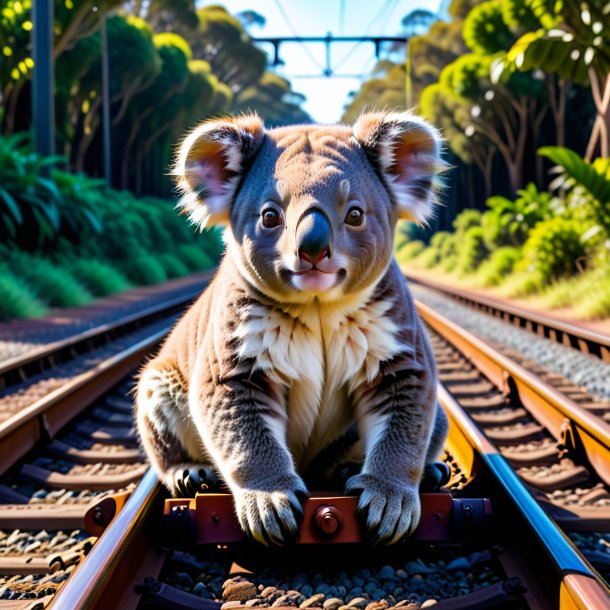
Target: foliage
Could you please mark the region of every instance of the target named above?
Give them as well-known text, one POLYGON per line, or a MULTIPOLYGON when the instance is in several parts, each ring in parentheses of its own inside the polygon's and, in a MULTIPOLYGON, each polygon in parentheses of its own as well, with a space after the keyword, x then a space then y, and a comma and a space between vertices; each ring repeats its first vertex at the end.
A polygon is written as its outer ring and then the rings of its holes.
POLYGON ((472 227, 480 226, 481 218, 481 214, 478 210, 472 209, 465 209, 457 216, 453 222, 453 226, 457 234, 461 236, 472 227))
POLYGON ((66 270, 84 286, 93 296, 105 296, 117 292, 125 290, 130 287, 130 284, 125 276, 115 267, 103 261, 94 259, 85 259, 67 260, 63 259, 62 264, 66 270))
POLYGON ((47 259, 21 251, 14 250, 9 252, 8 260, 12 272, 18 277, 24 280, 33 291, 39 300, 52 307, 69 307, 82 305, 88 302, 91 297, 90 292, 66 270, 53 264, 47 259))
POLYGON ((539 192, 534 183, 529 183, 526 188, 517 191, 517 197, 513 200, 500 196, 493 196, 487 200, 488 211, 482 216, 482 224, 486 244, 489 249, 495 246, 519 246, 523 244, 532 228, 539 222, 548 218, 550 214, 552 196, 547 192, 539 192))
POLYGON ((579 261, 584 258, 586 253, 582 240, 582 228, 574 221, 560 217, 556 217, 538 223, 533 229, 523 247, 523 259, 519 264, 520 269, 531 272, 541 277, 542 281, 547 284, 554 280, 565 276, 574 275, 578 270, 579 261))
POLYGON ((521 251, 517 248, 507 246, 503 246, 492 252, 489 258, 481 263, 477 272, 477 283, 486 287, 499 285, 513 270, 516 263, 521 259, 521 251))
POLYGON ((539 150, 539 154, 548 158, 557 165, 560 173, 559 180, 554 182, 554 186, 560 186, 563 191, 570 191, 577 187, 586 190, 590 196, 588 204, 595 222, 605 231, 606 235, 610 235, 610 158, 598 158, 590 164, 574 151, 561 147, 544 147, 539 150))
POLYGON ((455 268, 458 274, 462 276, 471 273, 476 270, 489 254, 485 244, 481 227, 476 226, 472 226, 464 232, 463 243, 459 246, 458 256, 455 268))
POLYGON ((176 278, 188 275, 189 273, 189 269, 187 265, 176 256, 170 253, 166 253, 159 256, 159 260, 168 278, 176 278))
POLYGON ((36 317, 44 314, 46 310, 44 306, 29 287, 20 279, 11 272, 7 266, 0 265, 0 320, 5 320, 18 317, 21 318, 27 318, 36 317))
POLYGON ((79 199, 80 189, 92 189, 97 183, 54 169, 51 180, 46 173, 61 161, 60 157, 42 157, 30 150, 29 135, 24 133, 0 138, 0 238, 5 242, 13 242, 25 248, 41 247, 53 242, 61 231, 68 237, 88 233, 100 233, 100 223, 96 212, 79 199))
POLYGON ((206 252, 194 245, 188 245, 184 244, 178 246, 176 250, 182 260, 188 267, 192 271, 204 271, 210 269, 213 265, 212 261, 206 252))
POLYGON ((396 254, 396 258, 399 264, 403 264, 407 263, 418 256, 424 251, 426 246, 422 241, 417 240, 404 244, 402 248, 398 249, 396 254))
POLYGON ((152 285, 166 281, 168 277, 161 263, 157 260, 143 251, 135 253, 122 264, 122 270, 130 280, 139 285, 152 285))

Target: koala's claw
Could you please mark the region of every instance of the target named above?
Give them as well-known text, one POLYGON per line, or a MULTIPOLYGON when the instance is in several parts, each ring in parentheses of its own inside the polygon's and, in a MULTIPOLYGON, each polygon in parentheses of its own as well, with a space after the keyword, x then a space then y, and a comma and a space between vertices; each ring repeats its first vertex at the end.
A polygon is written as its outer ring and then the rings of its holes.
POLYGON ((287 488, 284 481, 277 486, 266 484, 264 489, 241 489, 233 492, 239 521, 241 526, 245 533, 255 540, 267 546, 271 543, 280 546, 296 540, 299 524, 303 517, 303 500, 307 495, 307 491, 302 482, 295 477, 293 488, 287 488))
POLYGON ((346 485, 346 493, 359 492, 358 512, 363 517, 366 529, 371 542, 378 544, 395 544, 412 533, 419 523, 421 512, 421 506, 417 487, 406 484, 394 484, 369 474, 359 474, 349 479, 346 485))
POLYGON ((197 493, 202 493, 217 484, 217 478, 213 469, 210 466, 196 465, 175 468, 173 475, 174 496, 179 497, 192 497, 197 493))

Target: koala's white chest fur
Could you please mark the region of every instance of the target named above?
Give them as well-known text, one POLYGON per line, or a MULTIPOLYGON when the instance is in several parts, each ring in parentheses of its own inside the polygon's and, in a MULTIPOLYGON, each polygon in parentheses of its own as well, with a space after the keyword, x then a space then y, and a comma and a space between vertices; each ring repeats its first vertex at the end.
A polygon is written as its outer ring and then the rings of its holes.
POLYGON ((305 465, 325 446, 340 435, 354 419, 353 407, 349 399, 351 393, 358 385, 372 381, 378 373, 380 362, 391 358, 401 350, 397 337, 397 327, 387 312, 394 306, 393 302, 381 300, 354 307, 353 303, 340 306, 330 303, 318 303, 295 306, 286 311, 260 305, 254 306, 236 332, 240 342, 240 358, 254 358, 254 370, 264 371, 272 382, 278 385, 278 394, 284 402, 277 405, 277 412, 266 417, 269 426, 291 452, 297 464, 305 465))

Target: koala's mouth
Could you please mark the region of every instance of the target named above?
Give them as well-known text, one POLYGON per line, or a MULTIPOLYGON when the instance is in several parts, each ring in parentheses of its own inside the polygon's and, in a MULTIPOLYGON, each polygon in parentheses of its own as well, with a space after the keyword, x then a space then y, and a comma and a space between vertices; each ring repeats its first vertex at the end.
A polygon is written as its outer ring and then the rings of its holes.
POLYGON ((339 268, 322 268, 319 266, 313 265, 307 268, 291 271, 291 276, 293 286, 300 291, 311 292, 323 292, 329 290, 334 287, 344 279, 347 273, 345 269, 339 268))

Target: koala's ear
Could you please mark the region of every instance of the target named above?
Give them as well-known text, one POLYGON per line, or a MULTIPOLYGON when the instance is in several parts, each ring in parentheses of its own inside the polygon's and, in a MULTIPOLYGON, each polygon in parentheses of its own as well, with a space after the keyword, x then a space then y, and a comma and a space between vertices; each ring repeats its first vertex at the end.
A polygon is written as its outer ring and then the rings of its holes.
POLYGON ((442 138, 436 129, 421 118, 408 112, 400 113, 380 113, 372 112, 361 115, 353 127, 353 134, 384 178, 399 210, 399 217, 419 223, 425 223, 433 214, 439 182, 434 180, 436 175, 448 167, 440 157, 442 138))
POLYGON ((206 121, 193 130, 181 144, 173 171, 178 187, 183 193, 178 206, 189 215, 190 220, 203 229, 206 225, 228 223, 232 201, 240 181, 253 159, 262 142, 265 132, 262 120, 257 115, 247 115, 238 117, 206 121))

